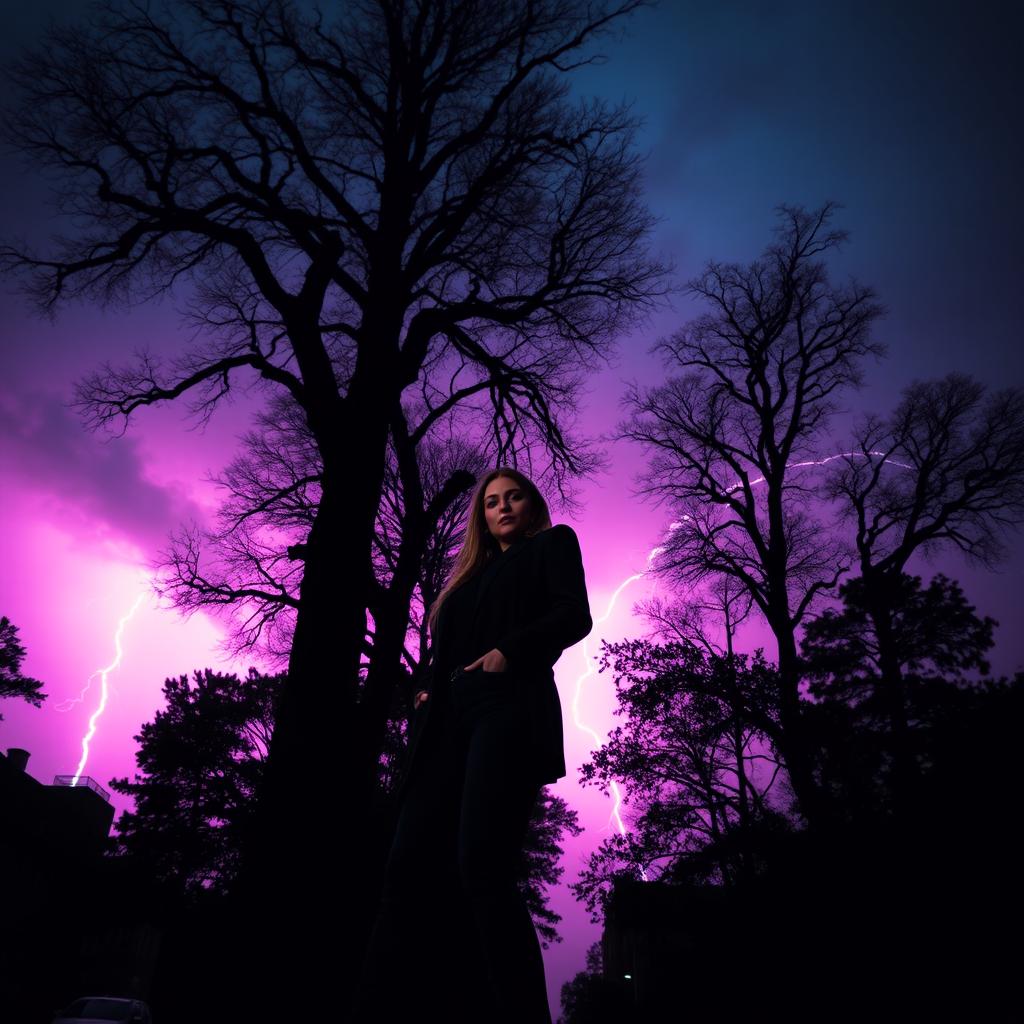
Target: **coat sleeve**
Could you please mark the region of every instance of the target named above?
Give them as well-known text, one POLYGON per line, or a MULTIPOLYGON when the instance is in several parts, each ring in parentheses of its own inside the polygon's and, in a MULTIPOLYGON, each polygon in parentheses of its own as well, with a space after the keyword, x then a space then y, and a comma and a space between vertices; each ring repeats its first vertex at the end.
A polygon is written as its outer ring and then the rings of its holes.
POLYGON ((543 550, 539 552, 543 590, 536 605, 542 610, 537 617, 510 630, 496 645, 508 662, 511 669, 541 662, 553 665, 563 651, 577 643, 590 633, 593 627, 585 581, 585 575, 579 541, 574 530, 566 524, 559 524, 548 529, 543 550))
POLYGON ((442 605, 439 615, 436 633, 433 635, 429 650, 429 664, 419 668, 418 677, 412 688, 412 700, 421 690, 425 690, 429 693, 432 691, 435 677, 435 672, 437 661, 439 637, 440 637, 443 619, 448 609, 447 601, 442 605))
POLYGON ((413 693, 414 695, 425 689, 428 693, 432 690, 434 678, 435 665, 432 659, 431 663, 421 670, 417 683, 413 686, 413 693))
POLYGON ((409 698, 409 716, 410 730, 409 737, 411 741, 421 727, 426 713, 426 707, 432 698, 431 693, 434 675, 434 664, 432 663, 419 673, 418 681, 413 686, 409 698), (428 698, 417 707, 415 703, 415 697, 422 690, 428 691, 428 698))

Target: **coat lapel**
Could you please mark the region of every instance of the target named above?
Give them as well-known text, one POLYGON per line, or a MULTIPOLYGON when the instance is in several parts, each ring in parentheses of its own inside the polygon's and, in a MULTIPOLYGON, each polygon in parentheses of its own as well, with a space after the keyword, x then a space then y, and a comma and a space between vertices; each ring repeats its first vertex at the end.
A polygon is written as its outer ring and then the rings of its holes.
MULTIPOLYGON (((481 606, 482 597, 488 588, 515 559, 528 547, 529 541, 534 538, 522 538, 515 543, 503 554, 500 561, 481 583, 477 590, 470 614, 471 623, 475 626, 476 618, 481 606)), ((448 613, 451 604, 445 600, 439 613, 438 634, 434 642, 437 651, 446 653, 448 649, 447 635, 448 631, 448 613)))
POLYGON ((474 622, 484 595, 488 589, 494 582, 507 568, 528 546, 531 538, 521 538, 502 554, 500 561, 481 583, 477 590, 473 605, 472 618, 474 622))

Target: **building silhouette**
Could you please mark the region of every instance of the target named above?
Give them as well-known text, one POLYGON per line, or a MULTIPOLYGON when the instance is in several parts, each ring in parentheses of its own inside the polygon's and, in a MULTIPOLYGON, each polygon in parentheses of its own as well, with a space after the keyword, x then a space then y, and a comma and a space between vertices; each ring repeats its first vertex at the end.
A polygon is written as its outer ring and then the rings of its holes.
POLYGON ((88 777, 56 776, 52 784, 43 784, 28 773, 29 750, 13 747, 0 754, 0 871, 4 925, 0 932, 0 1004, 8 1021, 49 1020, 47 1014, 84 994, 124 995, 147 999, 159 951, 162 930, 159 891, 130 858, 111 856, 110 829, 116 812, 105 790, 88 777))

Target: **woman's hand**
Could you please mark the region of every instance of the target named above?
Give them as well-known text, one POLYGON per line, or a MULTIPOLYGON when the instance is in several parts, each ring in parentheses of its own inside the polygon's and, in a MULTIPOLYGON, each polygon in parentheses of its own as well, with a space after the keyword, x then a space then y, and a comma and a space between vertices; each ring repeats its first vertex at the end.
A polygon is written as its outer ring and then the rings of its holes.
POLYGON ((418 710, 422 704, 426 702, 429 696, 429 692, 425 690, 421 690, 415 695, 414 702, 414 710, 418 710))
POLYGON ((507 660, 500 650, 496 648, 490 651, 485 655, 464 667, 464 671, 469 671, 481 666, 485 672, 506 672, 508 665, 507 660))

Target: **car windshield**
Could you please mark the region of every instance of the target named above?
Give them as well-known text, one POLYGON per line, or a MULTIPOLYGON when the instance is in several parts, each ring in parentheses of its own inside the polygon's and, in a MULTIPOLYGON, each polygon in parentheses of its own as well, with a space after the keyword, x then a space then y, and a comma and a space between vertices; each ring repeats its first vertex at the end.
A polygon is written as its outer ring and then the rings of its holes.
POLYGON ((110 1021, 127 1021, 131 1019, 132 1001, 128 1000, 97 998, 87 998, 78 1000, 70 1005, 61 1015, 67 1018, 96 1019, 110 1021))

